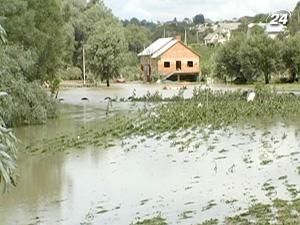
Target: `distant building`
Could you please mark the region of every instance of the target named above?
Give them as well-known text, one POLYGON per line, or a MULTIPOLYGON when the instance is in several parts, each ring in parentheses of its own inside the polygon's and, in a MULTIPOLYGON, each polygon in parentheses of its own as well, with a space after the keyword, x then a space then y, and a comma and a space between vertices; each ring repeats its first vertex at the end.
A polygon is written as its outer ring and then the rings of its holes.
POLYGON ((140 59, 141 66, 141 70, 145 81, 151 81, 153 76, 154 75, 158 75, 161 79, 174 80, 172 81, 179 80, 197 81, 200 71, 200 55, 191 49, 182 42, 180 35, 175 38, 161 38, 157 40, 140 53, 138 55, 140 59))
POLYGON ((215 33, 211 33, 207 35, 204 39, 204 43, 206 46, 213 45, 221 44, 225 43, 228 39, 228 36, 227 38, 226 34, 219 33, 217 32, 213 32, 215 33))
POLYGON ((281 24, 275 26, 270 24, 267 24, 265 28, 265 31, 270 38, 274 39, 280 34, 284 34, 286 31, 287 27, 281 24))
POLYGON ((272 25, 268 23, 252 23, 248 24, 248 26, 247 37, 251 36, 252 28, 256 26, 258 26, 262 28, 269 37, 273 39, 277 37, 279 34, 283 34, 285 33, 287 29, 286 26, 285 26, 281 24, 276 25, 272 25))
POLYGON ((213 45, 222 44, 229 40, 230 40, 232 31, 237 30, 240 24, 241 23, 235 22, 218 22, 212 26, 212 28, 214 32, 207 35, 204 39, 204 44, 207 45, 213 45))

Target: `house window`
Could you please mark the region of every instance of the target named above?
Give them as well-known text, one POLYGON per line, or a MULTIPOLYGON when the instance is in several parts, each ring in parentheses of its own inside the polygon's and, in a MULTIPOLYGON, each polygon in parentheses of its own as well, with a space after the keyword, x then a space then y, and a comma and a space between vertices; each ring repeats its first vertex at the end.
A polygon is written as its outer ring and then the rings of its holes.
POLYGON ((166 68, 170 68, 170 62, 164 62, 164 67, 166 68))
POLYGON ((188 61, 187 64, 188 67, 193 67, 193 61, 188 61))

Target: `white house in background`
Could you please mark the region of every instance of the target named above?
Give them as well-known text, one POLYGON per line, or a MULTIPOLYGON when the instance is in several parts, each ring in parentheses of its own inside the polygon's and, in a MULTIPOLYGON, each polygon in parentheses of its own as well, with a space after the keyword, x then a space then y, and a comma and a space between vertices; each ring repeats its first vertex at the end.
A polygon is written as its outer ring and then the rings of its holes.
POLYGON ((282 34, 286 32, 287 27, 281 24, 277 25, 275 25, 267 24, 265 28, 265 31, 270 38, 274 39, 280 34, 282 34))
POLYGON ((214 32, 207 35, 204 39, 205 45, 211 45, 222 44, 229 40, 230 40, 232 32, 233 31, 239 28, 240 23, 236 22, 220 22, 213 25, 212 28, 214 31, 214 32))
POLYGON ((207 35, 204 39, 204 43, 206 46, 211 45, 223 44, 224 43, 228 40, 229 40, 229 38, 227 34, 220 33, 216 32, 212 33, 211 33, 207 35))
POLYGON ((277 37, 280 34, 282 34, 286 32, 287 27, 281 24, 276 25, 272 25, 268 23, 251 23, 247 25, 249 26, 248 27, 247 36, 250 36, 253 27, 258 26, 262 28, 269 37, 273 39, 277 37))

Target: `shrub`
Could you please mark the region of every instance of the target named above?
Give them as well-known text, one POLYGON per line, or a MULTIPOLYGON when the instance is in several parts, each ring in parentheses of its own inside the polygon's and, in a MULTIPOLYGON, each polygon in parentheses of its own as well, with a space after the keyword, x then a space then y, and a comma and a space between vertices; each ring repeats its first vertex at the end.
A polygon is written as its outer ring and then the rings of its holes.
POLYGON ((17 81, 13 81, 10 85, 5 88, 0 89, 6 92, 10 95, 0 99, 0 115, 3 119, 6 124, 10 126, 15 126, 25 124, 34 124, 45 123, 48 118, 53 118, 56 114, 56 105, 53 99, 51 99, 44 89, 36 82, 28 83, 22 79, 17 81))
POLYGON ((59 72, 60 76, 63 80, 81 80, 82 78, 82 72, 80 68, 76 67, 70 67, 65 70, 62 70, 59 72))

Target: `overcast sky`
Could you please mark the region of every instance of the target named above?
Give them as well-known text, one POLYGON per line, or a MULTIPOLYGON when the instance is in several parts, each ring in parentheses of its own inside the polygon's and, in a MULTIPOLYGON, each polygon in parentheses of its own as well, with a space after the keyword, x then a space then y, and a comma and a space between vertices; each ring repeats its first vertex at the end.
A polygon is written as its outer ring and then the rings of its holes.
POLYGON ((293 10, 299 0, 104 0, 105 4, 111 9, 115 15, 122 19, 128 19, 134 17, 141 19, 146 19, 154 22, 159 21, 166 21, 171 20, 175 17, 180 20, 186 17, 192 18, 196 14, 200 13, 204 14, 205 18, 209 18, 215 20, 238 18, 247 15, 252 16, 259 13, 267 13, 282 10, 293 10))

